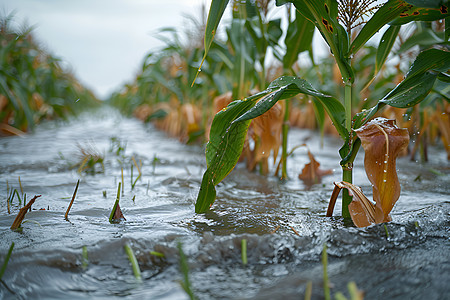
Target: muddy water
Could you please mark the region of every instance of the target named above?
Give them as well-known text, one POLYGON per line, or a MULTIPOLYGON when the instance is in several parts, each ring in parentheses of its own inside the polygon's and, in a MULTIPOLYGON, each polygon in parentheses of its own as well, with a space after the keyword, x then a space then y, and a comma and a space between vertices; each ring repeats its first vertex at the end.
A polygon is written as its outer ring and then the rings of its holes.
MULTIPOLYGON (((189 299, 179 283, 183 277, 179 267, 179 253, 177 245, 181 242, 188 261, 190 279, 196 298, 204 299, 302 299, 308 282, 312 282, 312 299, 323 299, 321 252, 325 243, 328 248, 328 270, 332 295, 339 291, 348 296, 347 284, 353 280, 365 294, 366 299, 443 299, 450 294, 450 257, 449 222, 450 204, 449 165, 442 149, 432 149, 429 163, 422 164, 402 158, 398 161, 399 177, 403 189, 402 195, 392 213, 393 223, 361 229, 346 226, 339 217, 339 202, 333 218, 325 218, 325 213, 333 182, 340 179, 337 151, 341 142, 333 138, 325 138, 323 149, 315 132, 293 130, 290 135, 290 147, 306 142, 324 169, 336 169, 335 174, 324 178, 321 183, 308 187, 296 178, 307 161, 306 149, 299 148, 289 160, 289 182, 281 183, 274 176, 264 177, 248 172, 240 164, 218 188, 218 199, 209 213, 194 215, 194 203, 205 164, 202 145, 186 146, 135 120, 123 118, 116 111, 104 110, 93 115, 87 114, 66 123, 50 123, 41 125, 36 132, 25 137, 0 138, 0 264, 4 259, 11 242, 15 243, 13 254, 0 284, 0 298, 7 299, 103 299, 108 298, 189 299), (7 213, 6 196, 7 185, 20 190, 18 180, 19 175, 28 200, 35 195, 41 195, 27 216, 21 233, 9 229, 19 208, 18 198, 14 198, 11 215, 7 213), (81 159, 77 144, 94 150, 104 156, 104 173, 99 165, 94 174, 79 174, 72 166, 81 159), (110 225, 108 218, 115 199, 122 166, 124 170, 124 192, 120 202, 126 221, 110 225), (124 249, 127 242, 134 250, 142 272, 142 281, 136 280, 124 249), (132 190, 131 183, 132 158, 142 163, 142 175, 132 190), (77 196, 69 215, 69 222, 63 219, 78 178, 81 182, 77 196), (247 239, 248 263, 244 266, 241 259, 241 239, 247 239), (83 246, 87 247, 89 263, 83 268, 81 255, 83 246), (126 150, 119 152, 113 138, 126 150), (149 251, 161 252, 164 258, 153 255, 149 251)), ((363 153, 359 153, 355 170, 355 182, 370 194, 371 189, 362 167, 363 153)), ((134 180, 138 172, 134 166, 134 180)))

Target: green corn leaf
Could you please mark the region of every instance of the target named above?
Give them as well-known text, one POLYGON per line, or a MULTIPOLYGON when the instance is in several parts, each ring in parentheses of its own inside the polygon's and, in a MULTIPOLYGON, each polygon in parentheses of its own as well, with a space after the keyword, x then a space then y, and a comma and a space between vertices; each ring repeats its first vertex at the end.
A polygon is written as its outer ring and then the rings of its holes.
POLYGON ((296 12, 296 19, 289 24, 285 40, 286 48, 286 53, 283 58, 283 65, 285 69, 289 69, 297 60, 298 56, 301 52, 306 51, 310 49, 314 32, 314 24, 309 21, 304 17, 300 13, 296 12))
POLYGON ((390 0, 381 7, 375 13, 364 26, 350 46, 350 54, 354 54, 358 52, 374 34, 378 32, 382 27, 390 22, 396 18, 402 13, 407 10, 412 6, 401 0, 390 0))
POLYGON ((381 68, 384 64, 391 50, 398 35, 399 29, 400 31, 400 26, 390 26, 383 35, 380 42, 377 50, 376 59, 375 73, 374 76, 381 70, 381 68))
POLYGON ((422 49, 441 43, 444 41, 443 33, 437 33, 430 29, 426 28, 422 31, 414 34, 405 41, 402 44, 396 53, 402 53, 417 45, 422 49))
POLYGON ((445 20, 445 41, 449 41, 450 37, 450 17, 446 17, 445 20))
POLYGON ((292 0, 288 1, 281 1, 277 2, 277 5, 283 4, 290 1, 302 15, 313 23, 319 31, 329 46, 331 51, 334 56, 342 76, 344 82, 348 81, 353 82, 354 80, 354 76, 353 71, 348 61, 348 56, 349 38, 344 28, 338 23, 337 19, 333 17, 336 12, 335 5, 329 6, 326 2, 319 3, 315 0, 292 0))
POLYGON ((324 108, 320 101, 319 102, 316 98, 312 97, 312 102, 315 114, 316 119, 321 133, 321 138, 323 143, 324 130, 325 118, 325 113, 324 108))
POLYGON ((433 21, 442 19, 446 18, 450 15, 448 9, 448 1, 446 5, 442 5, 441 7, 437 8, 413 7, 405 11, 401 14, 394 20, 389 24, 394 25, 402 25, 414 21, 433 21))
POLYGON ((370 109, 357 114, 354 118, 354 130, 363 125, 373 117, 375 113, 386 105, 401 108, 407 108, 416 105, 426 97, 431 90, 437 78, 442 78, 441 73, 447 72, 450 68, 450 52, 436 49, 431 49, 423 51, 419 54, 411 67, 404 80, 399 84, 395 88, 379 101, 377 105, 370 109))
POLYGON ((405 0, 405 2, 418 7, 431 8, 439 8, 440 6, 446 4, 444 3, 449 1, 447 0, 405 0))
MULTIPOLYGON (((197 72, 197 76, 206 57, 213 41, 217 31, 217 28, 219 24, 227 5, 230 0, 213 0, 209 12, 205 32, 204 42, 205 52, 201 63, 197 72)), ((195 82, 195 77, 194 80, 195 82)))
POLYGON ((237 122, 249 120, 258 117, 270 109, 277 101, 292 97, 300 93, 313 96, 318 100, 319 100, 330 117, 334 125, 343 139, 347 139, 349 135, 347 130, 345 128, 345 110, 342 104, 337 99, 319 92, 312 87, 306 80, 292 76, 282 76, 271 83, 265 91, 268 95, 264 96, 255 106, 234 121, 234 123, 237 122))
POLYGON ((247 99, 234 101, 221 111, 217 113, 211 126, 210 136, 210 140, 207 145, 206 150, 207 169, 203 176, 200 190, 196 202, 195 209, 196 213, 202 213, 208 210, 210 206, 214 203, 216 196, 215 186, 219 183, 229 174, 236 164, 242 152, 249 125, 252 119, 257 117, 263 114, 271 108, 277 101, 295 96, 300 93, 314 96, 328 113, 338 131, 345 140, 348 140, 349 135, 344 126, 345 120, 345 113, 343 105, 336 99, 332 97, 319 92, 312 87, 308 82, 300 78, 289 76, 283 76, 272 82, 266 90, 252 96, 247 99))
POLYGON ((216 197, 215 185, 219 183, 229 174, 236 164, 242 152, 250 121, 233 123, 233 121, 254 106, 257 99, 266 94, 261 93, 244 100, 238 100, 231 103, 224 109, 216 114, 211 125, 210 138, 206 148, 206 153, 207 169, 204 173, 200 189, 195 206, 195 213, 201 213, 206 212, 214 202, 216 197))

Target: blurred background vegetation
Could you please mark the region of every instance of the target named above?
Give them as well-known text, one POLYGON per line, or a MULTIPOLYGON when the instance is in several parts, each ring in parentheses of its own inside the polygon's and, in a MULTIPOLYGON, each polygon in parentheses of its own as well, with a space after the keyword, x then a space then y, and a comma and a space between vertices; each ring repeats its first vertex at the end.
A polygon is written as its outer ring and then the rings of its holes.
MULTIPOLYGON (((106 102, 120 110, 125 116, 134 116, 145 122, 151 122, 158 128, 186 143, 207 141, 210 124, 215 113, 222 109, 233 100, 240 99, 265 89, 272 80, 283 75, 295 75, 306 79, 316 88, 339 99, 343 97, 343 86, 339 71, 332 56, 317 57, 313 40, 315 26, 287 5, 276 10, 284 10, 286 27, 280 17, 273 17, 274 1, 266 0, 251 1, 232 1, 231 18, 222 26, 224 33, 216 37, 200 73, 195 77, 203 55, 203 38, 206 19, 206 8, 202 10, 200 20, 193 17, 188 18, 186 28, 191 29, 181 32, 173 28, 160 29, 159 37, 166 45, 157 51, 153 51, 144 58, 135 80, 117 89, 106 102)), ((5 134, 19 134, 30 130, 42 120, 68 117, 100 103, 91 92, 82 86, 71 73, 63 68, 60 61, 43 49, 34 39, 30 28, 13 29, 10 23, 14 16, 1 17, 0 32, 0 133, 5 134)), ((375 43, 366 46, 354 60, 356 73, 355 88, 362 93, 353 93, 353 105, 356 112, 371 107, 384 95, 401 81, 419 51, 432 47, 448 47, 444 34, 444 21, 434 22, 412 22, 401 27, 386 67, 380 70, 375 70, 377 52, 375 43)), ((259 117, 252 122, 245 152, 249 169, 259 168, 265 174, 268 170, 267 161, 271 153, 276 158, 282 143, 281 133, 283 125, 319 130, 323 134, 336 134, 335 129, 321 107, 316 105, 312 97, 298 96, 290 100, 274 106, 268 115, 259 117)), ((450 159, 449 87, 439 81, 442 86, 436 87, 421 104, 409 109, 388 108, 381 113, 384 117, 396 119, 399 126, 408 128, 415 142, 410 146, 409 153, 414 159, 419 153, 424 161, 427 156, 427 145, 438 143, 444 146, 450 159)))
MULTIPOLYGON (((344 87, 339 71, 331 54, 317 59, 313 41, 314 25, 285 5, 288 26, 281 26, 281 18, 270 19, 273 1, 232 1, 232 15, 225 26, 225 35, 215 39, 200 73, 192 85, 203 54, 203 36, 205 20, 197 21, 191 17, 196 31, 184 35, 173 28, 162 29, 160 38, 166 43, 166 47, 155 53, 148 54, 135 81, 124 86, 111 96, 109 102, 127 115, 133 115, 146 122, 152 122, 158 127, 184 142, 201 141, 207 140, 210 123, 215 113, 232 101, 265 89, 268 83, 282 75, 298 75, 325 93, 342 100, 344 87)), ((402 26, 399 30, 393 49, 388 58, 388 64, 380 70, 376 70, 377 43, 367 44, 354 60, 356 73, 355 90, 363 92, 353 94, 354 113, 371 107, 402 80, 414 59, 420 51, 433 47, 445 47, 444 20, 432 22, 413 22, 402 26)), ((273 107, 273 113, 261 121, 254 120, 248 136, 250 146, 244 153, 250 153, 248 166, 252 169, 258 162, 266 160, 271 149, 276 157, 281 142, 280 135, 283 119, 286 115, 290 126, 320 130, 322 134, 337 134, 329 119, 309 96, 297 96, 289 101, 287 110, 280 106, 273 107), (254 150, 262 144, 266 145, 261 152, 254 150)), ((450 88, 440 81, 440 86, 435 88, 420 105, 408 109, 388 108, 381 113, 383 117, 396 119, 399 126, 408 128, 415 142, 408 151, 414 160, 419 152, 422 159, 427 160, 427 145, 441 141, 450 157, 449 140, 450 114, 449 97, 450 88)), ((354 36, 359 31, 355 27, 354 36)))
POLYGON ((59 118, 67 118, 67 116, 76 114, 83 110, 100 104, 93 94, 79 83, 72 73, 63 68, 60 60, 41 47, 33 37, 32 28, 23 26, 19 28, 13 26, 14 14, 0 17, 0 135, 20 134, 32 130, 36 124, 43 120, 59 118))

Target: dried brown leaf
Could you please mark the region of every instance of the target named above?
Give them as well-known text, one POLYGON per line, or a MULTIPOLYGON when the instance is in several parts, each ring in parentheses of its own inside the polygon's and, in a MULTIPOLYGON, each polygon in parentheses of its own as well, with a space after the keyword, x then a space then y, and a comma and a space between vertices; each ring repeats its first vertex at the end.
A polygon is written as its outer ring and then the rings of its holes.
POLYGON ((27 212, 38 197, 41 197, 41 195, 36 195, 23 207, 21 208, 12 225, 10 228, 13 230, 14 230, 18 229, 21 225, 24 218, 27 212))
POLYGON ((400 186, 397 175, 396 168, 396 159, 399 153, 405 149, 409 142, 409 135, 407 129, 401 129, 396 126, 394 120, 389 120, 382 118, 377 118, 368 123, 355 131, 358 136, 365 151, 365 157, 364 162, 366 173, 373 186, 373 198, 376 203, 381 209, 383 213, 382 221, 378 219, 382 217, 377 215, 376 223, 389 221, 389 214, 400 195, 400 186))
POLYGON ((123 214, 122 212, 119 204, 117 204, 117 206, 113 216, 113 221, 118 222, 120 222, 122 220, 126 220, 126 219, 123 214))
POLYGON ((318 183, 321 181, 321 177, 332 174, 332 170, 330 169, 325 170, 321 169, 320 168, 320 162, 316 161, 313 155, 309 149, 308 150, 308 154, 310 161, 310 163, 306 164, 303 169, 301 174, 299 174, 299 179, 303 180, 306 183, 311 184, 318 183))

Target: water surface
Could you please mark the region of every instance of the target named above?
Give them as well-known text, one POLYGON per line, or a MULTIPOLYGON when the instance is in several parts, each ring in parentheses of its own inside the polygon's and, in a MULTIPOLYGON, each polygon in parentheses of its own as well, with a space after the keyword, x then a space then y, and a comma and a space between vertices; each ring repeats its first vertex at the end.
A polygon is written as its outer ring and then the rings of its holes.
MULTIPOLYGON (((316 132, 292 130, 289 137, 289 148, 306 142, 324 169, 335 169, 335 174, 323 178, 321 183, 308 186, 296 178, 308 160, 306 149, 299 148, 289 160, 289 181, 283 183, 273 176, 266 177, 246 171, 244 165, 239 165, 217 188, 218 197, 210 212, 198 215, 194 214, 194 205, 202 175, 206 167, 202 145, 185 145, 136 120, 125 118, 115 111, 104 109, 94 114, 89 113, 67 122, 41 124, 34 133, 22 137, 0 138, 0 263, 4 258, 12 241, 16 244, 7 269, 0 284, 0 298, 7 299, 43 298, 100 299, 112 298, 189 299, 179 284, 183 277, 179 267, 178 242, 182 243, 189 265, 190 278, 195 295, 201 299, 302 299, 307 283, 313 282, 313 299, 323 299, 321 252, 325 243, 328 247, 329 263, 328 268, 332 294, 340 291, 347 295, 347 283, 354 280, 367 299, 444 299, 450 292, 449 216, 450 208, 449 164, 442 149, 431 149, 430 163, 411 162, 406 156, 398 160, 399 177, 403 192, 392 213, 393 222, 359 229, 345 225, 339 217, 340 203, 336 206, 335 217, 326 219, 325 213, 334 182, 340 180, 338 150, 341 142, 333 137, 326 137, 322 149, 316 132), (28 199, 41 194, 26 217, 22 232, 14 232, 9 229, 19 209, 17 197, 13 202, 10 215, 6 210, 7 186, 19 189, 18 176, 28 199), (104 156, 104 172, 99 165, 94 174, 80 174, 72 166, 81 160, 79 146, 94 150, 104 156), (108 218, 115 200, 122 167, 124 171, 124 191, 120 202, 126 221, 110 225, 108 218), (142 273, 143 281, 136 280, 123 247, 125 243, 131 245, 137 257, 142 273), (133 158, 141 165, 142 175, 132 190, 131 169, 133 158), (69 222, 63 218, 78 179, 82 180, 69 216, 69 222), (244 266, 241 260, 241 239, 247 239, 248 264, 244 266), (87 246, 89 265, 82 267, 82 246, 87 246), (151 250, 164 254, 164 258, 152 255, 151 250), (119 143, 125 150, 117 153, 119 143)), ((363 152, 356 159, 355 183, 370 195, 372 190, 363 170, 363 152)), ((137 176, 137 168, 133 167, 133 181, 137 176)))

